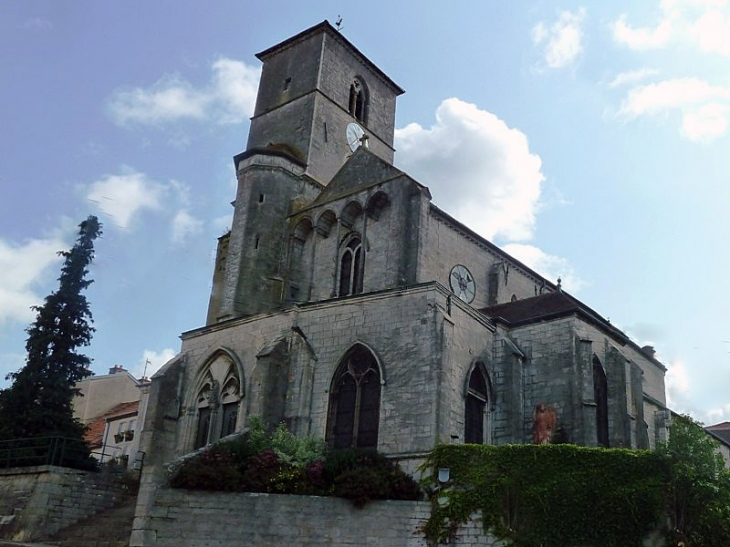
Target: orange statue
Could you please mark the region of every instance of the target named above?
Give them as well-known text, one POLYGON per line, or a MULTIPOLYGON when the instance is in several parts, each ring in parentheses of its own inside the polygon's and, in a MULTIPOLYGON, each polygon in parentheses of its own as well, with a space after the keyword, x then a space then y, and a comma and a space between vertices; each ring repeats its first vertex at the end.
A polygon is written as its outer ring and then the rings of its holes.
POLYGON ((535 407, 533 429, 533 440, 535 444, 547 444, 551 443, 555 431, 557 427, 557 412, 554 407, 540 403, 535 407))

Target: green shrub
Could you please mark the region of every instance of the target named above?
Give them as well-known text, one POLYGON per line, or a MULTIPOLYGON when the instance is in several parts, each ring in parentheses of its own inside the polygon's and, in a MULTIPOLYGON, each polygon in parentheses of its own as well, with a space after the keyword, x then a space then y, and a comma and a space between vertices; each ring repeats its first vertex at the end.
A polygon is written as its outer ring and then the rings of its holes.
POLYGON ((419 484, 397 466, 375 450, 349 449, 326 452, 323 441, 310 438, 298 438, 289 432, 283 424, 268 435, 259 419, 253 419, 246 434, 219 442, 186 459, 171 471, 170 486, 177 488, 258 492, 306 495, 333 495, 349 499, 359 508, 372 499, 422 499, 419 484))
POLYGON ((413 500, 423 499, 422 492, 417 482, 382 454, 372 449, 353 449, 336 450, 329 454, 325 466, 325 474, 332 482, 334 486, 334 495, 348 499, 357 507, 361 507, 371 500, 380 499, 413 500))
POLYGON ((704 547, 725 547, 730 545, 730 473, 725 467, 723 458, 718 452, 718 442, 705 432, 701 424, 688 416, 675 416, 672 421, 668 442, 661 445, 657 450, 669 460, 671 479, 667 506, 672 529, 668 539, 676 545, 680 540, 689 545, 700 545, 704 547))
POLYGON ((579 447, 572 445, 516 445, 494 446, 466 445, 443 445, 437 447, 428 457, 423 469, 429 474, 423 485, 432 491, 432 514, 424 530, 430 540, 447 541, 477 510, 481 510, 484 528, 513 545, 555 547, 580 546, 640 546, 644 537, 663 523, 665 496, 668 478, 667 458, 653 452, 579 447), (436 477, 437 468, 449 467, 451 478, 447 485, 440 485, 436 477))
POLYGON ((193 458, 189 459, 182 464, 172 476, 170 481, 171 487, 180 488, 210 490, 236 490, 241 482, 241 471, 234 458, 230 447, 227 443, 214 445, 205 449, 193 458))

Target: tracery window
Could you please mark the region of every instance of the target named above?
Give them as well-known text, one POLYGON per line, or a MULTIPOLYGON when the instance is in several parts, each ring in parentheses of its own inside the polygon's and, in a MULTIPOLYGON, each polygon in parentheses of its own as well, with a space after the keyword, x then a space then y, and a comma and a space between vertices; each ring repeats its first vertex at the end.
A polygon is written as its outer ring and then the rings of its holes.
POLYGON ((465 443, 484 444, 490 442, 491 438, 488 418, 489 412, 488 404, 489 400, 488 381, 483 370, 483 365, 479 363, 474 368, 470 376, 467 389, 465 415, 465 443))
POLYGON ((362 273, 363 269, 362 258, 363 252, 361 239, 356 236, 350 239, 343 249, 340 261, 340 273, 339 296, 344 296, 361 293, 363 290, 362 273))
POLYGON ((236 431, 240 402, 242 397, 241 386, 236 366, 227 355, 220 355, 205 369, 195 400, 195 407, 196 421, 195 426, 194 449, 204 446, 236 431))
POLYGON ((358 120, 367 124, 368 102, 367 89, 364 83, 357 77, 352 83, 350 87, 349 104, 348 110, 351 115, 358 120))
POLYGON ((342 360, 334 375, 330 397, 327 439, 329 445, 335 448, 356 447, 373 448, 377 447, 379 423, 379 412, 381 385, 379 369, 375 358, 370 351, 359 345, 351 349, 342 360))
POLYGON ((594 400, 596 404, 596 424, 597 442, 599 446, 608 447, 609 443, 608 401, 608 386, 606 374, 602 365, 596 356, 593 357, 593 372, 594 400))
POLYGON ((207 406, 198 408, 198 422, 195 440, 194 449, 207 445, 210 431, 211 411, 210 407, 207 406))

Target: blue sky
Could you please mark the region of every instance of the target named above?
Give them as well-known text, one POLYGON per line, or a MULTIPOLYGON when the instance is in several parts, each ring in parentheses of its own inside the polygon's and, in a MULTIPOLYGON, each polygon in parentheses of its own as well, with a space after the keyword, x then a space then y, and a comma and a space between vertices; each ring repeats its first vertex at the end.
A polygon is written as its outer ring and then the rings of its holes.
POLYGON ((88 292, 97 331, 88 353, 98 374, 119 363, 139 376, 149 358, 148 375, 179 350, 179 333, 204 324, 217 239, 230 225, 235 186, 232 157, 244 149, 261 66, 254 54, 323 20, 343 17, 342 33, 406 91, 397 106, 396 164, 431 189, 435 203, 554 281, 561 276, 564 287, 642 344, 653 344, 666 367, 670 406, 710 424, 730 419, 730 320, 726 308, 730 189, 730 3, 726 0, 656 0, 616 3, 464 1, 447 8, 444 2, 224 1, 9 1, 0 11, 0 374, 23 366, 25 327, 34 319, 30 308, 55 288, 60 264, 56 251, 71 247, 78 222, 95 213, 105 225, 90 276, 96 281, 88 292))

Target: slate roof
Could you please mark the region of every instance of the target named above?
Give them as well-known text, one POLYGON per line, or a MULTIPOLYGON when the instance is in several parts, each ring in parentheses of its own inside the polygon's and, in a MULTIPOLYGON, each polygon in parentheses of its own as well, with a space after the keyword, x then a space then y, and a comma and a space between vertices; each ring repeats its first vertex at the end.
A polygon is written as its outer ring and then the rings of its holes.
POLYGON ((713 433, 725 441, 730 443, 730 422, 726 421, 721 423, 705 427, 705 429, 713 433))
POLYGON ((376 155, 367 148, 360 145, 313 202, 291 214, 293 216, 302 212, 342 198, 350 195, 401 177, 405 177, 409 181, 414 184, 422 191, 427 192, 430 198, 430 193, 427 188, 411 178, 403 172, 376 155))
POLYGON ((348 40, 326 20, 305 30, 255 55, 259 60, 264 61, 266 58, 279 51, 285 49, 318 33, 325 33, 340 42, 365 64, 376 74, 398 95, 403 94, 404 90, 394 82, 377 66, 363 54, 348 40))
POLYGON ((562 290, 516 301, 480 309, 479 311, 496 323, 501 323, 510 328, 543 321, 550 321, 564 317, 575 315, 588 323, 597 327, 623 345, 628 344, 641 353, 650 361, 666 372, 666 367, 644 348, 640 347, 625 334, 588 306, 563 291, 562 290))
POLYGON ((485 314, 496 322, 500 322, 510 326, 516 326, 541 321, 551 320, 575 314, 580 315, 584 319, 599 326, 622 339, 627 339, 625 335, 608 321, 583 303, 563 291, 558 291, 481 309, 481 313, 485 314))
POLYGON ((98 447, 102 446, 104 441, 103 437, 106 427, 106 423, 112 419, 124 416, 137 414, 139 407, 139 401, 132 401, 119 404, 106 413, 94 419, 88 425, 84 437, 90 445, 92 449, 98 447))

